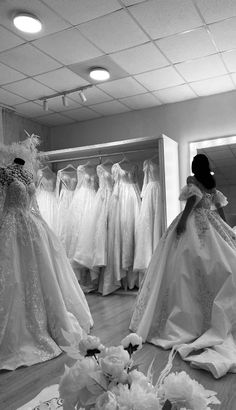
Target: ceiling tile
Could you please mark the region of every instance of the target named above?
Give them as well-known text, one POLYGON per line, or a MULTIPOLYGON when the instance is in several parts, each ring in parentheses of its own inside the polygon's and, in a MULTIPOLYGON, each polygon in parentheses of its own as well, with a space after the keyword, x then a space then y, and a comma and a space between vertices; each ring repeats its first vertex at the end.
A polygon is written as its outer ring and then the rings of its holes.
MULTIPOLYGON (((113 98, 105 93, 101 90, 94 86, 85 90, 84 91, 85 97, 86 95, 87 100, 84 104, 84 105, 88 105, 95 104, 103 102, 112 100, 113 98)), ((75 101, 80 103, 81 105, 81 100, 79 95, 77 91, 76 93, 71 94, 70 97, 75 101)))
POLYGON ((102 50, 107 53, 113 52, 131 47, 137 45, 141 44, 148 41, 148 37, 144 33, 128 14, 123 10, 121 10, 97 19, 91 22, 85 23, 79 26, 79 28, 83 34, 102 50))
POLYGON ((184 61, 191 59, 205 56, 216 53, 216 49, 213 44, 208 33, 205 28, 200 28, 188 32, 169 37, 156 41, 157 44, 160 48, 171 61, 173 63, 184 61))
POLYGON ((36 99, 52 94, 52 89, 49 88, 45 86, 30 78, 28 78, 14 83, 3 86, 3 88, 9 91, 11 91, 21 96, 31 100, 36 99))
POLYGON ((70 70, 64 67, 57 70, 46 73, 35 77, 36 80, 44 84, 45 85, 50 87, 57 91, 65 91, 74 88, 86 85, 89 83, 70 70))
POLYGON ((179 101, 187 100, 189 99, 196 98, 196 95, 191 89, 188 85, 184 84, 176 87, 173 87, 153 92, 154 95, 158 98, 164 103, 173 103, 179 101))
POLYGON ((24 98, 7 91, 1 88, 0 89, 0 103, 5 104, 10 106, 14 106, 19 103, 25 102, 26 101, 24 98))
POLYGON ((5 65, 0 63, 0 84, 5 84, 19 80, 20 80, 26 77, 25 76, 17 71, 8 67, 5 65))
POLYGON ((236 17, 217 23, 213 24, 212 23, 209 27, 217 46, 221 52, 222 51, 229 50, 233 48, 236 48, 236 17))
POLYGON ((23 115, 27 117, 33 117, 42 116, 44 113, 42 105, 32 102, 27 102, 25 103, 24 103, 16 105, 16 112, 23 115))
POLYGON ((4 27, 0 27, 0 40, 1 38, 0 45, 0 52, 17 46, 25 42, 24 41, 24 40, 19 37, 11 32, 5 28, 4 27))
MULTIPOLYGON (((50 109, 53 111, 59 112, 63 112, 69 110, 73 109, 71 108, 76 108, 82 105, 68 97, 67 100, 67 106, 63 106, 62 100, 62 96, 58 96, 48 100, 48 106, 50 111, 50 109)), ((36 101, 40 104, 43 105, 43 102, 41 101, 36 101)))
POLYGON ((54 12, 48 7, 39 0, 9 0, 5 1, 0 1, 0 23, 21 37, 27 40, 32 40, 58 31, 63 30, 71 26, 66 21, 55 12, 54 12), (14 27, 12 20, 9 16, 13 16, 19 9, 32 14, 36 15, 41 21, 43 25, 42 30, 38 33, 33 34, 20 32, 19 30, 14 27))
POLYGON ((87 60, 83 62, 74 64, 68 66, 69 69, 80 76, 86 80, 90 83, 95 84, 99 84, 102 82, 91 79, 89 75, 91 67, 102 67, 108 70, 110 74, 110 78, 109 81, 113 81, 113 80, 122 78, 128 76, 128 73, 124 70, 117 64, 107 55, 103 55, 96 58, 87 60))
POLYGON ((106 102, 99 104, 93 105, 91 108, 97 112, 103 115, 113 115, 129 111, 129 108, 122 104, 118 101, 109 101, 111 102, 106 102))
POLYGON ((231 75, 233 80, 236 86, 236 73, 232 73, 231 75))
POLYGON ((130 78, 125 78, 113 81, 99 85, 99 88, 106 92, 115 98, 119 98, 126 97, 138 94, 144 93, 146 92, 145 88, 132 78, 128 77, 130 78))
POLYGON ((130 11, 133 15, 153 39, 156 39, 187 30, 202 26, 203 24, 196 10, 193 5, 193 3, 187 0, 151 0, 148 2, 137 4, 130 8, 130 11))
POLYGON ((203 0, 195 0, 198 7, 206 22, 206 23, 210 23, 225 19, 234 16, 236 16, 236 4, 235 0, 209 0, 211 1, 203 0))
POLYGON ((67 65, 86 60, 103 55, 100 51, 81 35, 79 31, 75 28, 58 33, 54 34, 36 41, 32 43, 40 49, 55 58, 63 64, 67 65))
POLYGON ((24 44, 13 49, 0 53, 0 61, 10 66, 11 67, 16 69, 27 75, 31 76, 43 73, 60 67, 60 64, 51 58, 35 48, 29 44, 24 44))
POLYGON ((173 67, 167 67, 157 70, 156 70, 141 74, 135 76, 135 78, 149 90, 152 91, 177 85, 181 84, 184 82, 183 80, 176 71, 173 67))
POLYGON ((233 90, 235 88, 229 76, 228 75, 226 76, 216 77, 214 78, 200 81, 194 82, 190 84, 192 88, 199 96, 203 96, 221 93, 233 90))
POLYGON ((121 99, 121 102, 125 104, 130 108, 135 110, 138 109, 144 109, 146 108, 160 105, 160 101, 150 93, 148 93, 146 94, 138 95, 121 99))
POLYGON ((81 121, 100 117, 100 114, 91 110, 88 108, 83 107, 78 109, 67 111, 65 115, 75 120, 81 121))
POLYGON ((191 81, 195 81, 227 74, 225 67, 219 56, 215 54, 214 55, 191 61, 182 63, 176 65, 177 70, 182 74, 186 81, 190 82, 191 81))
POLYGON ((131 74, 136 74, 155 69, 161 67, 169 65, 168 61, 166 59, 158 49, 150 42, 127 50, 126 50, 112 54, 110 57, 126 71, 131 74))
POLYGON ((233 51, 230 51, 222 53, 222 56, 225 63, 230 73, 231 72, 236 72, 236 50, 231 50, 233 51))
POLYGON ((53 126, 66 124, 70 124, 74 122, 76 122, 75 121, 58 113, 52 113, 54 114, 45 115, 47 116, 38 117, 34 120, 36 121, 49 126, 53 126))
POLYGON ((71 24, 76 25, 96 18, 110 13, 121 8, 121 6, 117 0, 65 0, 43 0, 45 4, 51 7, 64 18, 70 22, 71 24))

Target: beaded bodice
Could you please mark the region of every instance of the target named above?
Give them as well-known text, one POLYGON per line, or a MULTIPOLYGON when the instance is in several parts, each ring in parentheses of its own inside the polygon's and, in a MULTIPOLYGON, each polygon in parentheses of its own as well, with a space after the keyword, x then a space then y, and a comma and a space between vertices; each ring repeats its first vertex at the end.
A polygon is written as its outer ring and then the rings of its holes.
POLYGON ((113 184, 113 178, 110 170, 105 167, 105 166, 101 164, 97 166, 97 173, 99 180, 99 188, 102 189, 107 189, 112 190, 113 184))
POLYGON ((35 187, 33 183, 32 183, 28 185, 24 184, 22 181, 15 179, 7 186, 6 191, 6 195, 5 199, 4 208, 5 209, 13 208, 18 209, 25 211, 29 210, 31 203, 33 197, 35 193, 35 187))

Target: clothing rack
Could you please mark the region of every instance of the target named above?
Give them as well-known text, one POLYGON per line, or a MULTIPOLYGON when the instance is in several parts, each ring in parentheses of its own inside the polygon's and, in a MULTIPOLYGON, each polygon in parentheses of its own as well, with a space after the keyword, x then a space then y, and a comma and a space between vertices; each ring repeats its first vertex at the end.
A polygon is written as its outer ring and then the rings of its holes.
POLYGON ((131 150, 116 152, 105 153, 101 153, 94 155, 89 155, 72 158, 53 159, 46 162, 51 163, 55 163, 72 161, 79 160, 84 160, 98 158, 110 157, 115 156, 128 154, 140 152, 145 152, 149 150, 152 150, 152 152, 158 152, 158 150, 153 148, 154 147, 149 147, 142 149, 131 150))

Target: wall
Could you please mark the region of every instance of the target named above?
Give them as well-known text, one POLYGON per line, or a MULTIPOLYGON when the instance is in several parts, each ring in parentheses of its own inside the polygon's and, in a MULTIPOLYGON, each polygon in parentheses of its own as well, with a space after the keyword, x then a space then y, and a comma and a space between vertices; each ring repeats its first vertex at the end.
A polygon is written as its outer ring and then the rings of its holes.
MULTIPOLYGON (((33 133, 40 136, 42 141, 40 146, 40 150, 49 150, 50 148, 49 132, 49 128, 43 125, 37 123, 29 119, 16 115, 15 113, 5 109, 1 109, 2 113, 0 123, 0 128, 2 122, 2 142, 7 145, 18 141, 23 140, 27 137, 24 130, 26 130, 29 134, 33 133)), ((1 134, 1 127, 0 129, 0 136, 1 134)), ((1 142, 1 136, 0 139, 1 142)))
POLYGON ((160 106, 154 108, 130 112, 113 116, 96 119, 66 126, 52 127, 50 134, 50 141, 51 149, 57 149, 87 145, 119 140, 164 134, 179 142, 180 179, 181 186, 185 184, 186 177, 189 172, 189 163, 188 142, 221 136, 236 134, 236 91, 231 92, 160 106))

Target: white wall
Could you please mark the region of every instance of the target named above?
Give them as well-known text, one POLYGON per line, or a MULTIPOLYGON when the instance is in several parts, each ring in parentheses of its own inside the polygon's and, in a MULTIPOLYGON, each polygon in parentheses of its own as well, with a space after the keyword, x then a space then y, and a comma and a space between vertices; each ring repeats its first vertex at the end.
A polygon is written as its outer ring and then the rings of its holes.
POLYGON ((226 135, 236 134, 236 91, 232 91, 227 93, 165 105, 153 108, 106 117, 65 126, 53 127, 50 133, 50 143, 51 149, 57 149, 87 145, 119 140, 164 134, 179 142, 180 178, 180 183, 184 186, 189 167, 189 162, 188 143, 194 141, 226 135))
MULTIPOLYGON (((0 127, 2 126, 2 142, 7 145, 17 141, 24 140, 27 136, 24 130, 26 130, 29 134, 33 133, 41 137, 42 142, 39 148, 41 150, 50 150, 49 139, 49 128, 43 125, 39 124, 34 121, 30 119, 19 116, 9 110, 1 109, 1 114, 0 127)), ((0 129, 0 136, 1 134, 1 128, 0 129)), ((0 139, 1 142, 1 136, 0 139)))

